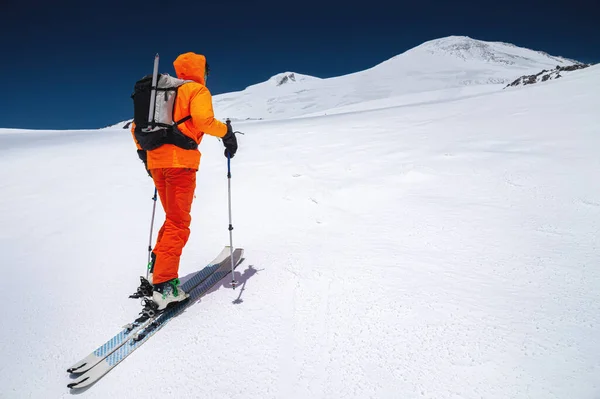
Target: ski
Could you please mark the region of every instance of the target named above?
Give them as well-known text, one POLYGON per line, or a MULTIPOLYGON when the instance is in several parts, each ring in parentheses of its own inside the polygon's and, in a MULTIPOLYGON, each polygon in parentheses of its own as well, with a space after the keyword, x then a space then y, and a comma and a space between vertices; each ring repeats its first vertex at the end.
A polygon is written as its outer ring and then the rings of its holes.
MULTIPOLYGON (((206 293, 214 286, 225 277, 232 272, 230 258, 227 256, 219 262, 216 269, 210 276, 199 283, 189 293, 189 298, 185 301, 168 308, 151 321, 147 323, 141 328, 137 329, 135 334, 130 334, 127 340, 102 359, 94 366, 67 385, 68 388, 75 389, 79 389, 87 387, 96 382, 125 359, 129 355, 138 348, 168 322, 180 313, 196 300, 206 293)), ((236 268, 241 262, 243 255, 243 249, 235 249, 233 252, 233 260, 236 268)), ((225 250, 229 251, 228 246, 225 250)))
MULTIPOLYGON (((86 357, 68 368, 67 372, 73 374, 81 374, 86 372, 95 366, 115 351, 122 345, 126 343, 135 334, 153 321, 155 316, 141 322, 137 320, 125 325, 121 331, 91 353, 86 357)), ((214 272, 219 268, 220 263, 229 258, 230 252, 229 247, 225 247, 217 257, 204 268, 194 274, 180 286, 185 292, 189 292, 209 277, 214 272)))

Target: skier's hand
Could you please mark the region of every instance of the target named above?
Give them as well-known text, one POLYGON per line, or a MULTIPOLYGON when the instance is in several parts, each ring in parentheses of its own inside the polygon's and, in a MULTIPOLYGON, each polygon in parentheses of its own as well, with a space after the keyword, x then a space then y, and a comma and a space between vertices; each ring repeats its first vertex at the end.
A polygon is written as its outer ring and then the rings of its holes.
POLYGON ((224 153, 225 157, 233 158, 236 152, 238 147, 237 140, 232 127, 231 122, 228 118, 226 122, 227 127, 227 131, 226 135, 222 138, 225 149, 224 153))

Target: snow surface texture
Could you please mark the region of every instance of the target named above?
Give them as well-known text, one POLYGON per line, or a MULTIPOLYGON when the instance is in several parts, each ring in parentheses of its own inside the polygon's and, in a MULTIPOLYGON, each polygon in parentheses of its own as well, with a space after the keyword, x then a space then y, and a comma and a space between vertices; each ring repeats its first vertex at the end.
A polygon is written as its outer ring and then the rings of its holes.
POLYGON ((290 72, 277 75, 265 82, 251 86, 243 91, 215 96, 215 109, 217 113, 235 119, 277 119, 316 113, 343 106, 420 92, 447 89, 462 89, 473 86, 496 85, 502 87, 523 75, 537 74, 540 70, 572 65, 574 61, 504 43, 482 41, 462 36, 452 36, 427 42, 367 70, 335 78, 321 79, 290 72))
MULTIPOLYGON (((232 162, 234 245, 245 248, 246 260, 236 277, 244 285, 233 292, 225 281, 169 324, 98 383, 80 394, 84 398, 481 398, 596 398, 600 397, 600 247, 600 187, 597 183, 600 139, 600 66, 594 66, 552 82, 447 101, 433 101, 415 106, 378 104, 362 111, 286 120, 238 123, 240 150, 232 162)), ((138 312, 138 302, 127 299, 144 272, 153 187, 135 153, 130 133, 120 128, 95 131, 31 132, 4 130, 0 136, 0 240, 3 302, 0 335, 0 398, 70 398, 66 368, 114 334, 138 312)), ((207 263, 228 242, 226 164, 219 141, 208 136, 201 145, 203 157, 192 215, 192 234, 183 255, 180 273, 183 277, 207 263)), ((157 228, 165 215, 158 209, 157 228)))

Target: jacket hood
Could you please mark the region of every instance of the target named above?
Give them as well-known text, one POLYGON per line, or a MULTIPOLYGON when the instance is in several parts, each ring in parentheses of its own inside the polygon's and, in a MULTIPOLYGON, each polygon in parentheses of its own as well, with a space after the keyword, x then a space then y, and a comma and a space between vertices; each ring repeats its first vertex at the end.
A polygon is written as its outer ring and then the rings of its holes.
POLYGON ((205 84, 206 57, 202 55, 190 52, 179 55, 173 64, 178 78, 185 80, 192 80, 205 86, 205 84))

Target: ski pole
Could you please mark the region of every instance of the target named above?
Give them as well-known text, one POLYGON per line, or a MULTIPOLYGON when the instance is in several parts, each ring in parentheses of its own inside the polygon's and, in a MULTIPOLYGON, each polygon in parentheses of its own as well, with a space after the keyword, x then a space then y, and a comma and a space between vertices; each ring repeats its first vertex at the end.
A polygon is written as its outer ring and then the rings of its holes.
POLYGON ((232 220, 231 194, 231 170, 230 166, 231 160, 229 152, 227 154, 227 165, 228 171, 227 175, 228 181, 228 194, 229 216, 229 226, 230 250, 231 267, 232 279, 232 286, 234 290, 237 283, 235 280, 234 271, 233 246, 232 233, 233 229, 232 220))
MULTIPOLYGON (((148 266, 150 265, 151 260, 152 242, 153 227, 154 223, 156 206, 157 198, 157 189, 155 186, 154 195, 152 199, 154 201, 152 214, 150 232, 148 248, 148 266)), ((146 279, 148 279, 149 275, 149 266, 148 268, 147 266, 146 271, 146 279)))

